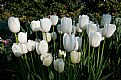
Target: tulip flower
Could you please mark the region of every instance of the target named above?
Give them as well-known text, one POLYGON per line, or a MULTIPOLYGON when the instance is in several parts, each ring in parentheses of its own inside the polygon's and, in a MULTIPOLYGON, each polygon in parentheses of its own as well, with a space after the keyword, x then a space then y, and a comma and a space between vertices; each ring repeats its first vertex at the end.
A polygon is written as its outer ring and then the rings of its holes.
POLYGON ((87 31, 86 29, 88 35, 90 35, 91 32, 97 32, 97 28, 96 24, 89 23, 87 27, 87 31))
POLYGON ((12 48, 12 50, 15 56, 17 57, 22 56, 23 52, 22 54, 22 49, 20 45, 21 44, 13 43, 12 48))
POLYGON ((40 24, 41 28, 41 31, 45 32, 49 32, 51 27, 52 23, 49 18, 42 18, 44 19, 40 19, 40 22, 41 26, 40 24))
POLYGON ((115 31, 116 29, 116 25, 114 24, 106 24, 103 29, 102 31, 102 35, 107 38, 111 37, 115 31))
POLYGON ((73 51, 70 53, 71 57, 71 62, 75 64, 80 62, 81 54, 80 52, 73 51))
POLYGON ((79 19, 79 26, 82 30, 86 29, 87 26, 89 22, 89 17, 87 15, 83 15, 81 16, 80 14, 79 19))
POLYGON ((79 26, 79 23, 77 23, 76 26, 76 31, 80 33, 82 32, 82 31, 79 26))
POLYGON ((10 31, 14 33, 16 33, 20 31, 20 23, 19 18, 11 17, 9 17, 8 22, 8 26, 10 31))
POLYGON ((75 37, 76 41, 76 45, 75 46, 74 51, 77 51, 79 47, 79 44, 77 39, 79 38, 77 37, 75 37))
POLYGON ((36 50, 37 54, 41 54, 39 51, 39 42, 35 42, 36 48, 36 50))
POLYGON ((43 33, 43 40, 47 40, 45 41, 49 42, 51 41, 51 33, 43 33))
POLYGON ((105 26, 106 24, 110 24, 111 20, 111 15, 107 14, 103 14, 101 22, 101 26, 105 26))
POLYGON ((93 47, 98 47, 99 46, 102 39, 102 37, 100 33, 98 32, 93 32, 95 33, 90 33, 89 38, 89 45, 93 47))
POLYGON ((35 48, 35 41, 31 40, 28 40, 27 45, 28 52, 29 51, 33 51, 35 48))
POLYGON ((38 51, 40 54, 44 54, 48 52, 48 45, 47 41, 43 40, 39 42, 41 43, 38 44, 38 51))
POLYGON ((51 35, 52 39, 55 40, 57 39, 57 35, 56 32, 52 32, 51 35))
POLYGON ((62 34, 63 33, 61 29, 61 24, 59 24, 58 23, 57 28, 58 33, 62 34))
POLYGON ((72 28, 72 34, 74 34, 75 36, 76 32, 76 26, 73 25, 72 28))
POLYGON ((19 32, 18 35, 18 41, 21 43, 26 43, 27 41, 27 31, 26 33, 22 32, 19 32))
POLYGON ((52 25, 56 25, 58 22, 58 16, 54 15, 52 15, 51 14, 50 19, 52 23, 52 25))
POLYGON ((61 50, 59 50, 59 57, 65 56, 64 57, 65 59, 66 56, 66 52, 61 50))
POLYGON ((52 62, 53 58, 51 53, 46 53, 41 55, 41 60, 43 61, 43 65, 48 66, 50 66, 52 62))
POLYGON ((76 40, 75 35, 68 35, 66 32, 63 37, 63 43, 64 49, 68 52, 70 52, 74 50, 76 45, 76 40))
POLYGON ((28 52, 27 47, 27 45, 25 44, 20 44, 20 45, 22 49, 22 53, 26 54, 28 52))
POLYGON ((54 66, 55 70, 59 72, 60 73, 62 73, 64 70, 64 64, 65 66, 63 59, 56 59, 54 62, 54 66))
POLYGON ((38 21, 33 20, 31 23, 32 32, 33 31, 37 31, 41 30, 40 23, 39 19, 38 21))
POLYGON ((66 33, 70 34, 72 31, 72 19, 71 18, 63 17, 61 20, 61 30, 65 33, 66 33))
POLYGON ((78 50, 81 50, 82 44, 82 37, 76 37, 78 42, 78 50))

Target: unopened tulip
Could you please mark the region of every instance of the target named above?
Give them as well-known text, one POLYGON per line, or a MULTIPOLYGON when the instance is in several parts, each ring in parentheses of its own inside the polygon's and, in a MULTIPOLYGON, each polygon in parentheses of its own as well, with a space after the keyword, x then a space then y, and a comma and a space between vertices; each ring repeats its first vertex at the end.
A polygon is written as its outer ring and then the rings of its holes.
POLYGON ((33 31, 37 31, 41 30, 40 23, 39 19, 38 21, 33 20, 31 23, 31 27, 33 31))
POLYGON ((57 39, 57 35, 56 32, 52 32, 51 35, 52 39, 55 40, 57 39))
POLYGON ((91 32, 97 32, 98 26, 97 28, 96 24, 89 23, 87 27, 87 31, 86 29, 88 35, 90 35, 91 32))
POLYGON ((33 51, 35 48, 35 41, 31 40, 28 40, 27 45, 28 52, 29 51, 33 51))
POLYGON ((50 66, 52 62, 53 58, 51 53, 46 53, 41 55, 41 59, 43 63, 43 65, 48 66, 50 66))
POLYGON ((102 39, 102 37, 100 33, 98 32, 93 32, 95 33, 90 33, 89 38, 89 42, 90 46, 94 47, 98 47, 99 46, 102 39))
POLYGON ((110 24, 111 20, 111 15, 107 14, 103 14, 101 22, 101 26, 105 26, 106 24, 110 24))
POLYGON ((16 33, 20 31, 20 23, 19 18, 11 17, 9 17, 8 22, 8 26, 10 31, 14 33, 16 33))
POLYGON ((12 50, 15 56, 17 57, 22 56, 23 52, 22 54, 22 49, 20 45, 21 44, 13 43, 12 48, 12 50))
POLYGON ((44 54, 48 52, 48 45, 47 41, 43 40, 39 42, 41 43, 38 44, 38 50, 40 54, 44 54))
POLYGON ((86 29, 87 26, 89 22, 89 17, 87 15, 83 15, 81 16, 80 14, 79 19, 79 26, 82 30, 86 29))
POLYGON ((52 25, 56 25, 58 22, 58 16, 54 15, 52 15, 51 14, 50 19, 52 23, 52 25))
POLYGON ((107 38, 111 37, 115 31, 116 29, 116 25, 114 24, 109 24, 105 25, 102 31, 102 35, 107 38))
POLYGON ((44 19, 40 19, 40 22, 41 26, 40 24, 41 28, 41 31, 45 32, 49 32, 51 27, 52 23, 49 18, 42 18, 44 19))
POLYGON ((43 40, 47 40, 45 41, 49 42, 51 41, 51 33, 43 33, 43 40))
POLYGON ((21 43, 26 43, 27 41, 27 31, 26 33, 22 32, 19 32, 18 35, 18 41, 21 43))
POLYGON ((66 32, 63 37, 63 43, 64 49, 68 52, 70 52, 74 50, 76 45, 76 40, 75 35, 68 35, 66 32))
POLYGON ((64 70, 64 64, 65 66, 63 59, 56 59, 54 62, 54 66, 55 70, 59 72, 60 73, 62 73, 64 70))
POLYGON ((65 59, 66 56, 66 52, 61 50, 59 50, 59 57, 65 56, 64 57, 65 59))
POLYGON ((80 52, 73 51, 70 53, 71 57, 71 62, 75 64, 80 62, 81 54, 80 52))
POLYGON ((72 31, 72 19, 71 18, 63 17, 61 20, 61 30, 65 33, 66 33, 70 34, 72 31))

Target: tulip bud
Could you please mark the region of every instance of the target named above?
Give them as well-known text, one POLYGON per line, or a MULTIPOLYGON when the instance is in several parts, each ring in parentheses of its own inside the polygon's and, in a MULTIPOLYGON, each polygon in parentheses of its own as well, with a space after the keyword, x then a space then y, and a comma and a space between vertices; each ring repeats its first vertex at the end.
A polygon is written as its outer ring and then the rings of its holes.
POLYGON ((57 39, 57 35, 56 32, 52 32, 51 35, 52 39, 55 40, 57 39))
POLYGON ((53 58, 51 53, 46 53, 41 55, 41 60, 43 61, 43 65, 48 66, 50 66, 52 62, 53 58))
POLYGON ((42 18, 44 19, 40 19, 41 29, 41 31, 45 32, 49 32, 51 27, 52 23, 49 18, 42 18))
POLYGON ((80 62, 81 54, 80 52, 73 51, 70 53, 71 57, 71 62, 75 64, 80 62))
POLYGON ((33 31, 37 31, 41 30, 40 23, 39 19, 38 21, 34 21, 34 19, 31 23, 31 27, 33 31))
POLYGON ((64 64, 65 66, 63 59, 56 59, 54 62, 54 66, 55 70, 59 72, 60 73, 62 73, 64 70, 64 64))
POLYGON ((19 32, 18 35, 18 41, 21 43, 26 43, 27 41, 27 31, 26 33, 22 32, 19 32))
POLYGON ((35 48, 35 41, 31 40, 28 40, 27 45, 28 52, 29 51, 33 51, 35 48))
POLYGON ((70 34, 72 31, 72 19, 71 18, 63 17, 61 20, 61 30, 65 33, 66 33, 70 34))
POLYGON ((59 57, 65 56, 64 57, 65 59, 66 56, 66 52, 65 52, 61 50, 59 50, 59 57))
POLYGON ((49 33, 43 33, 43 40, 47 40, 45 41, 50 42, 51 40, 51 34, 49 33))
POLYGON ((8 26, 10 31, 14 33, 16 33, 20 31, 20 22, 18 18, 13 17, 9 17, 8 22, 8 26))
POLYGON ((52 23, 52 25, 56 25, 58 22, 58 16, 54 15, 52 15, 51 14, 50 19, 52 23))
POLYGON ((44 40, 40 41, 40 43, 38 45, 38 50, 40 54, 46 54, 48 51, 48 43, 44 40))
POLYGON ((102 36, 106 37, 107 38, 111 37, 115 31, 116 29, 116 25, 114 24, 108 24, 106 25, 105 25, 102 31, 102 36))
POLYGON ((90 46, 94 47, 98 47, 99 46, 102 39, 102 37, 100 33, 98 32, 93 32, 95 33, 90 33, 89 38, 89 42, 90 46))
POLYGON ((101 22, 101 26, 105 26, 106 24, 110 24, 111 20, 111 15, 107 14, 103 14, 101 22))
POLYGON ((13 43, 12 48, 12 50, 15 56, 17 57, 22 56, 23 52, 22 54, 22 49, 20 45, 21 44, 13 43))
POLYGON ((83 15, 81 16, 80 14, 79 19, 79 26, 82 30, 86 29, 87 25, 89 22, 89 17, 87 15, 83 15))
POLYGON ((87 27, 87 33, 89 36, 91 32, 97 32, 97 28, 96 24, 89 23, 87 27))
POLYGON ((63 43, 64 49, 68 52, 70 52, 74 50, 76 45, 76 39, 74 35, 68 35, 66 32, 63 37, 63 43))

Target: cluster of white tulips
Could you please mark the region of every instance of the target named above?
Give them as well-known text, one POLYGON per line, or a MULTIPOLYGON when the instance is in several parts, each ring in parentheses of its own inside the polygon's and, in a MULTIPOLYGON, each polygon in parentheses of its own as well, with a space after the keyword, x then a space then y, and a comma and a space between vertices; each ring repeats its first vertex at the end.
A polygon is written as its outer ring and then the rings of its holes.
MULTIPOLYGON (((12 50, 15 56, 17 57, 22 56, 22 55, 32 51, 36 51, 37 54, 40 55, 40 59, 43 63, 43 65, 48 66, 50 66, 52 63, 53 62, 55 70, 59 72, 60 73, 64 71, 64 67, 65 65, 64 60, 62 56, 65 58, 67 53, 70 53, 71 62, 74 64, 80 63, 81 53, 80 51, 83 43, 82 41, 82 37, 80 36, 75 35, 77 32, 77 34, 82 32, 82 31, 86 30, 88 37, 89 41, 89 45, 93 47, 97 47, 99 46, 101 41, 105 39, 103 38, 108 38, 112 36, 116 29, 116 25, 114 24, 110 24, 111 22, 111 15, 107 14, 103 14, 101 22, 101 26, 103 26, 103 28, 99 28, 101 27, 88 19, 90 18, 86 15, 80 15, 79 18, 78 23, 74 24, 71 18, 65 17, 61 18, 61 24, 58 24, 58 16, 54 15, 51 15, 50 18, 45 18, 35 21, 34 19, 31 23, 31 26, 30 26, 34 33, 35 32, 40 31, 43 33, 42 37, 44 38, 39 41, 35 41, 27 39, 27 32, 19 32, 20 30, 20 24, 19 19, 14 17, 10 17, 8 20, 8 24, 10 31, 16 34, 17 33, 18 33, 18 37, 16 36, 18 43, 16 40, 16 43, 13 43, 12 50), (48 51, 52 49, 49 49, 48 41, 49 43, 52 39, 54 41, 58 38, 57 33, 62 34, 63 36, 63 50, 59 49, 59 54, 57 55, 55 55, 59 58, 54 58, 55 56, 52 56, 52 53, 48 51), (53 31, 53 32, 50 33, 50 31, 51 27, 55 27, 56 26, 58 27, 56 28, 58 32, 53 31), (64 51, 65 50, 67 51, 64 51)), ((56 43, 52 44, 55 45, 55 44, 56 43)))

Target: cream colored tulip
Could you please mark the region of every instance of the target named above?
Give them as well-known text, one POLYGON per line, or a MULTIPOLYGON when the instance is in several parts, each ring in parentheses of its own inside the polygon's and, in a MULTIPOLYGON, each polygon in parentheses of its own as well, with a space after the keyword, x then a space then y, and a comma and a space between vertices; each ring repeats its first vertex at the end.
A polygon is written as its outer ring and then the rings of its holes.
POLYGON ((65 66, 63 59, 56 59, 54 62, 54 69, 60 73, 62 73, 64 70, 64 64, 65 66))
POLYGON ((12 50, 15 56, 18 57, 22 56, 23 52, 22 54, 22 49, 20 45, 21 44, 13 43, 12 48, 12 50))
POLYGON ((79 19, 79 27, 83 30, 85 30, 89 22, 89 17, 87 15, 83 15, 81 16, 80 14, 79 19))
POLYGON ((63 43, 64 49, 68 52, 70 52, 74 50, 76 45, 76 40, 75 35, 68 35, 66 32, 63 37, 63 43))
POLYGON ((55 40, 57 39, 57 35, 56 32, 52 32, 51 35, 52 39, 55 40))
POLYGON ((18 35, 18 41, 21 43, 26 43, 27 41, 27 31, 26 33, 22 32, 19 32, 18 35))
POLYGON ((43 33, 43 40, 47 40, 45 41, 49 42, 51 41, 51 33, 43 33))
POLYGON ((108 24, 106 25, 105 25, 102 31, 102 36, 106 37, 107 38, 111 37, 115 31, 116 29, 116 25, 114 24, 108 24))
POLYGON ((10 31, 14 33, 16 33, 20 31, 20 23, 19 18, 11 17, 9 17, 8 22, 8 26, 10 31))
POLYGON ((90 33, 89 38, 89 45, 93 47, 98 47, 99 46, 102 39, 102 37, 100 33, 98 32, 93 32, 95 33, 90 33))
POLYGON ((110 24, 111 20, 111 15, 109 14, 103 14, 101 22, 101 26, 105 26, 106 24, 110 24))
POLYGON ((71 62, 75 64, 80 62, 81 54, 80 52, 73 51, 70 53, 71 57, 71 62))
POLYGON ((39 42, 41 43, 38 44, 38 53, 42 54, 46 54, 48 51, 48 45, 47 41, 43 40, 39 42))
POLYGON ((58 22, 58 16, 54 15, 52 15, 51 14, 50 19, 52 23, 52 25, 56 25, 58 22))
POLYGON ((43 65, 48 66, 50 66, 52 62, 53 58, 51 53, 46 53, 41 55, 41 59, 43 63, 43 65))
POLYGON ((27 45, 28 52, 29 51, 33 51, 35 48, 35 41, 31 40, 28 40, 27 45))
POLYGON ((39 20, 37 21, 33 20, 31 23, 32 32, 33 31, 37 31, 41 30, 40 21, 39 20))
POLYGON ((66 33, 70 34, 72 31, 72 19, 71 18, 63 17, 61 20, 61 30, 65 33, 66 33))
POLYGON ((49 18, 42 18, 44 19, 40 19, 40 22, 41 26, 40 24, 41 28, 41 31, 45 32, 49 32, 51 27, 52 23, 49 18))

